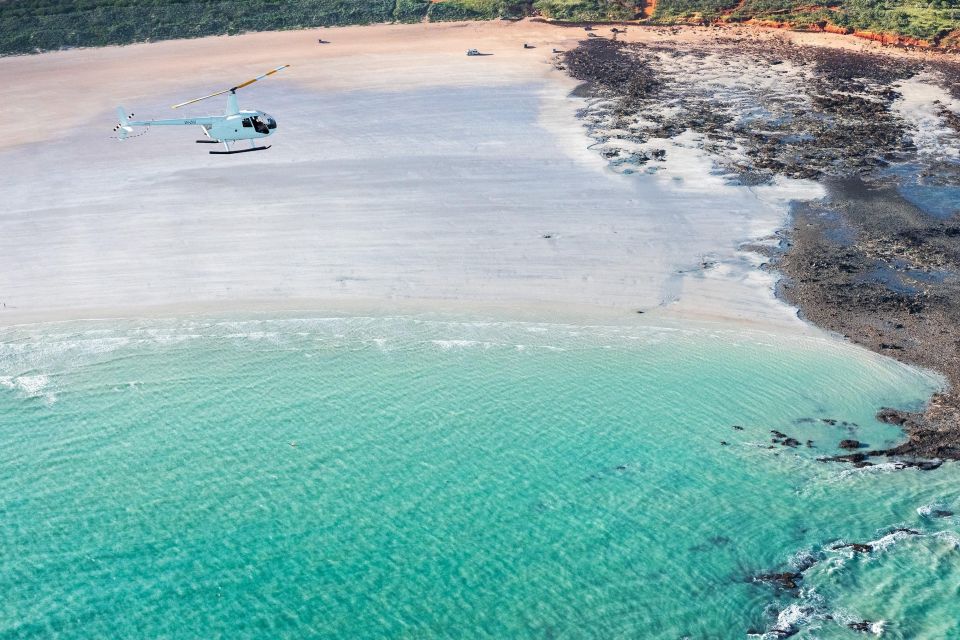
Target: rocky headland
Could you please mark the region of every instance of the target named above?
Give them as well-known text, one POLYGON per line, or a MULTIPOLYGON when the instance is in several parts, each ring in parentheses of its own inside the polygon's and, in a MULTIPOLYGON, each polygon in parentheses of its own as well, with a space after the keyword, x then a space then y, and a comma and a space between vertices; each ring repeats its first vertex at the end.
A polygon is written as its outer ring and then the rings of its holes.
POLYGON ((743 247, 768 256, 767 267, 783 274, 777 291, 812 322, 878 352, 943 374, 950 386, 933 397, 923 411, 912 413, 883 408, 877 418, 903 427, 908 439, 896 447, 847 454, 830 459, 864 465, 873 457, 892 457, 907 461, 960 458, 960 108, 960 62, 948 56, 920 56, 897 52, 866 52, 820 46, 800 46, 787 37, 753 38, 724 33, 708 44, 673 41, 625 42, 602 36, 589 37, 555 62, 584 83, 577 91, 589 100, 581 114, 596 148, 618 172, 652 172, 677 149, 693 146, 710 154, 717 168, 733 182, 749 186, 788 178, 818 181, 828 194, 823 199, 795 204, 791 225, 772 241, 743 247))

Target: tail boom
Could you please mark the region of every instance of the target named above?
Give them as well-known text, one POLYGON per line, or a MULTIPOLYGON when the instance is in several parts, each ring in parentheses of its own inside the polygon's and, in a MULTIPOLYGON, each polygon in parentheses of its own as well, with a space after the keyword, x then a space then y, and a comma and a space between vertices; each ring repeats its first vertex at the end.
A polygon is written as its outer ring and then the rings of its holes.
POLYGON ((123 140, 130 136, 133 132, 133 127, 166 126, 194 126, 198 125, 207 128, 215 122, 216 118, 207 116, 207 117, 172 119, 146 120, 132 120, 131 117, 134 114, 128 115, 122 107, 117 107, 118 123, 114 129, 117 133, 119 139, 123 140))

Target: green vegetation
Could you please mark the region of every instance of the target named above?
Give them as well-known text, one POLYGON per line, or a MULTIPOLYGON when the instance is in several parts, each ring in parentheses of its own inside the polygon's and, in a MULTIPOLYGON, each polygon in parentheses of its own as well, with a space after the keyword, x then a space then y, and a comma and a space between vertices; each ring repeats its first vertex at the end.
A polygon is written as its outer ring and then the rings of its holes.
MULTIPOLYGON (((632 20, 642 16, 643 0, 195 0, 0 0, 0 54, 27 53, 78 46, 93 46, 260 31, 354 24, 511 18, 533 15, 568 21, 632 20)), ((657 22, 708 22, 716 20, 742 21, 752 18, 777 20, 801 26, 833 24, 842 27, 895 33, 932 41, 960 28, 960 0, 824 0, 828 4, 805 3, 800 0, 658 0, 653 20, 657 22)))
POLYGON ((570 21, 613 20, 631 20, 640 16, 640 8, 637 2, 629 1, 594 0, 537 0, 534 4, 540 14, 554 19, 570 21))
POLYGON ((494 19, 500 17, 521 17, 528 11, 530 3, 524 2, 509 2, 501 0, 456 0, 435 3, 430 6, 428 12, 428 19, 432 21, 450 21, 461 20, 494 19))
POLYGON ((638 7, 630 0, 156 0, 0 0, 0 54, 24 53, 80 46, 98 46, 156 40, 242 33, 249 31, 274 30, 388 22, 444 21, 513 18, 534 15, 565 20, 610 20, 631 19, 638 16, 638 7))
POLYGON ((822 2, 803 2, 797 0, 659 0, 654 18, 660 22, 686 21, 709 22, 718 20, 741 21, 756 18, 789 23, 799 28, 815 26, 821 28, 828 24, 843 28, 895 34, 934 41, 960 28, 960 0, 826 0, 822 2))
POLYGON ((248 31, 291 28, 302 26, 359 24, 394 21, 396 9, 402 19, 410 19, 412 6, 422 3, 387 0, 304 0, 289 2, 268 0, 0 0, 0 53, 20 53, 74 46, 94 46, 221 34, 235 34, 248 31))

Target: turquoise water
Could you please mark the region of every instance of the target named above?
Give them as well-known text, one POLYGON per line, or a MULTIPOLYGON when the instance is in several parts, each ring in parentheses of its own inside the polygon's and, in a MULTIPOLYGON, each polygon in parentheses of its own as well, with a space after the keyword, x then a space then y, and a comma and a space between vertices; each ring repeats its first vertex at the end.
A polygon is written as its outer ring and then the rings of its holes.
POLYGON ((431 638, 734 638, 784 627, 810 638, 864 637, 845 623, 870 619, 891 638, 959 637, 960 517, 931 515, 937 510, 960 512, 960 472, 955 464, 931 471, 850 468, 815 461, 848 436, 879 446, 897 440, 898 431, 871 418, 880 405, 919 406, 938 381, 925 374, 832 340, 706 328, 604 327, 405 318, 272 319, 59 323, 0 330, 0 638, 431 638), (790 570, 815 559, 795 594, 750 579, 758 573, 790 570), (771 428, 816 447, 769 448, 771 428), (829 548, 838 541, 879 541, 870 555, 829 548), (895 526, 920 532, 883 538, 895 526))

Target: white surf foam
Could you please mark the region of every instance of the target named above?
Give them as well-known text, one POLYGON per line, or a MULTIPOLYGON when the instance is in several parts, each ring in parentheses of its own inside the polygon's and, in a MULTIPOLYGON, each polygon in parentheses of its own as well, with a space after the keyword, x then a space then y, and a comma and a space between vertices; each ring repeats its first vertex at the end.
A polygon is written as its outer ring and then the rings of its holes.
POLYGON ((438 339, 436 340, 431 340, 432 343, 445 350, 470 348, 473 347, 491 348, 495 343, 475 340, 457 339, 438 339))
POLYGON ((951 546, 955 549, 960 549, 960 534, 953 531, 939 531, 931 535, 933 537, 951 546))
POLYGON ((50 383, 50 379, 47 375, 39 374, 34 375, 8 376, 0 376, 0 387, 16 391, 23 397, 28 398, 42 398, 47 402, 51 404, 57 400, 56 395, 47 389, 50 383))
POLYGON ((942 114, 944 108, 960 114, 960 101, 955 100, 938 82, 937 78, 929 72, 923 72, 896 85, 902 96, 894 102, 894 110, 913 128, 913 139, 919 153, 925 155, 935 155, 941 158, 948 153, 955 156, 950 142, 955 141, 957 134, 947 124, 942 114))

